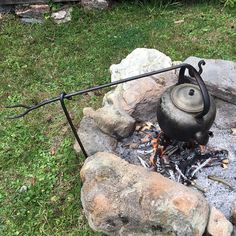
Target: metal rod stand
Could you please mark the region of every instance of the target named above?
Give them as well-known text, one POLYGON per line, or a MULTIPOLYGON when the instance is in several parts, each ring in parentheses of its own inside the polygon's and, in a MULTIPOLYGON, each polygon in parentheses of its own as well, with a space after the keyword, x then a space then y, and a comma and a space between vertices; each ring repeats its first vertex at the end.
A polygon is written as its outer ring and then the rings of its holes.
MULTIPOLYGON (((86 152, 84 147, 79 137, 75 127, 73 123, 70 115, 67 109, 64 101, 65 99, 66 94, 64 91, 60 96, 60 103, 66 117, 68 122, 75 137, 85 157, 87 158, 88 156, 87 152, 86 152)), ((72 97, 67 97, 67 99, 72 99, 72 97)))

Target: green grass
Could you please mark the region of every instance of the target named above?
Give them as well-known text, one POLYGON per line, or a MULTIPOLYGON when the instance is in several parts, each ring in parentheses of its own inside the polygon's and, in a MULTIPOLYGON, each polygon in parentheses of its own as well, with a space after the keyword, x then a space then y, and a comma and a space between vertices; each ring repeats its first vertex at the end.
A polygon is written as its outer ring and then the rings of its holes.
MULTIPOLYGON (((83 162, 83 156, 79 162, 73 150, 74 139, 67 125, 58 103, 40 109, 31 113, 23 119, 8 121, 4 117, 13 113, 7 109, 3 109, 4 105, 12 105, 18 103, 31 104, 58 95, 63 91, 70 92, 104 83, 109 81, 109 66, 113 63, 117 63, 135 48, 140 47, 156 48, 168 55, 174 60, 183 60, 191 55, 208 58, 218 58, 236 61, 236 9, 226 10, 220 6, 208 4, 164 6, 160 7, 152 1, 151 3, 118 3, 109 10, 101 12, 86 12, 74 6, 73 19, 69 24, 57 25, 48 20, 44 25, 23 25, 11 15, 0 20, 0 89, 1 105, 0 118, 1 122, 0 133, 0 235, 97 235, 88 226, 81 207, 80 198, 81 181, 79 175, 79 171, 83 162), (28 191, 20 193, 19 189, 24 185, 28 187, 28 191), (174 21, 184 19, 184 23, 175 25, 174 21)), ((82 115, 82 108, 86 106, 99 107, 102 97, 101 93, 94 96, 75 97, 73 101, 67 102, 77 125, 82 115)))

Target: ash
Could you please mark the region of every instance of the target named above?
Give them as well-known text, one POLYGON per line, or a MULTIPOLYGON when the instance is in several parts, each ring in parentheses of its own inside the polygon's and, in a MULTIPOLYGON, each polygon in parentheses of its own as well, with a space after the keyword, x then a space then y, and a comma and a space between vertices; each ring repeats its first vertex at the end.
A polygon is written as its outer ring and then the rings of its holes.
POLYGON ((210 140, 207 146, 204 148, 194 143, 186 143, 168 139, 160 129, 157 123, 145 122, 141 124, 137 124, 135 132, 129 137, 120 141, 117 146, 116 153, 131 164, 137 165, 141 165, 145 168, 151 171, 155 171, 172 180, 183 184, 202 192, 210 204, 221 210, 228 219, 230 218, 230 209, 233 201, 236 200, 236 167, 234 158, 236 155, 235 143, 232 143, 232 137, 227 129, 219 129, 215 124, 212 128, 214 135, 210 140))

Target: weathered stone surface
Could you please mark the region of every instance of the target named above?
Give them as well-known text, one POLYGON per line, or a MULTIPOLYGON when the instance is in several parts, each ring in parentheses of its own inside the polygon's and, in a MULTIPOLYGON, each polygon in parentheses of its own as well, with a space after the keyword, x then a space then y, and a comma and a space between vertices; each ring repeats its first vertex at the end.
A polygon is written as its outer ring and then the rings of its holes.
POLYGON ((118 138, 123 138, 127 137, 134 131, 135 125, 135 120, 125 112, 114 107, 115 106, 109 106, 109 105, 101 108, 95 111, 94 110, 90 108, 84 109, 85 114, 93 118, 98 127, 105 133, 111 136, 118 138))
POLYGON ((92 107, 85 107, 83 110, 84 117, 85 116, 92 118, 93 118, 95 111, 92 107))
POLYGON ((63 9, 59 11, 52 13, 51 17, 54 21, 54 22, 58 24, 65 23, 71 21, 71 17, 73 16, 71 16, 73 9, 72 7, 64 9, 63 9))
MULTIPOLYGON (((208 59, 204 59, 206 63, 206 64, 203 68, 203 70, 202 77, 206 84, 210 92, 215 96, 223 100, 236 104, 236 63, 232 61, 220 60, 208 59)), ((183 61, 192 65, 198 70, 198 68, 197 64, 201 58, 194 57, 190 57, 183 61)))
POLYGON ((50 8, 49 5, 45 4, 36 4, 34 5, 24 6, 20 5, 16 6, 15 10, 15 14, 20 17, 27 18, 36 18, 34 19, 42 18, 44 15, 45 14, 50 12, 50 8))
MULTIPOLYGON (((116 147, 117 143, 117 140, 104 133, 98 128, 93 119, 88 117, 84 117, 80 123, 80 126, 78 130, 78 134, 81 140, 88 155, 92 155, 97 152, 101 151, 105 151, 109 152, 113 151, 116 147)), ((76 140, 74 147, 74 148, 77 153, 81 152, 79 145, 76 140)))
POLYGON ((216 118, 214 122, 217 126, 218 128, 223 129, 230 129, 236 127, 236 105, 233 105, 235 104, 225 102, 219 99, 215 99, 216 106, 217 110, 216 118))
POLYGON ((163 53, 155 49, 142 48, 138 48, 134 50, 129 54, 129 55, 118 64, 114 64, 110 66, 111 78, 112 82, 132 76, 134 76, 145 73, 168 67, 170 67, 172 64, 171 58, 167 56, 163 53))
POLYGON ((87 159, 81 171, 81 176, 83 183, 81 198, 83 207, 90 226, 96 231, 102 232, 108 235, 151 235, 168 236, 175 235, 182 236, 186 235, 190 236, 199 236, 203 234, 207 223, 209 210, 208 204, 202 195, 198 192, 178 183, 172 181, 155 172, 151 172, 140 166, 132 165, 111 153, 99 152, 87 159))
MULTIPOLYGON (((111 91, 105 95, 103 102, 104 105, 110 104, 114 104, 114 106, 125 111, 134 118, 138 120, 156 120, 156 114, 157 102, 160 96, 164 91, 168 87, 176 83, 177 79, 176 71, 174 70, 169 72, 151 76, 141 79, 133 81, 118 85, 115 90, 111 91)), ((110 67, 111 75, 111 81, 115 81, 126 78, 132 76, 141 74, 168 67, 172 66, 172 62, 169 57, 155 49, 137 48, 132 52, 124 59, 122 60, 120 64, 115 64, 110 67)))
POLYGON ((97 9, 103 10, 108 8, 108 2, 105 0, 81 0, 81 4, 84 8, 88 10, 97 9))
POLYGON ((103 101, 103 105, 113 105, 119 109, 123 110, 133 117, 134 119, 139 120, 146 120, 144 121, 156 119, 157 102, 160 96, 165 90, 165 86, 158 84, 151 78, 144 78, 137 81, 133 81, 126 83, 122 85, 118 85, 115 89, 107 93, 104 97, 103 101))
POLYGON ((45 20, 33 18, 21 18, 21 22, 27 24, 42 24, 44 21, 45 20))
POLYGON ((228 221, 222 213, 214 207, 211 207, 210 212, 209 221, 207 227, 207 232, 212 236, 231 236, 232 232, 233 232, 233 228, 232 224, 228 221))
POLYGON ((236 200, 235 200, 232 205, 231 210, 231 220, 234 225, 236 225, 236 200))

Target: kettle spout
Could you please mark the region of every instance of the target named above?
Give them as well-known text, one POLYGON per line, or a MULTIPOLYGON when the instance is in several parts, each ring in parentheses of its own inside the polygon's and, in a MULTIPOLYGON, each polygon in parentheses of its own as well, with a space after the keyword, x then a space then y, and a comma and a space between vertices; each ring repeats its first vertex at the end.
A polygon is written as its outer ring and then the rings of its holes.
POLYGON ((195 134, 195 140, 196 140, 198 144, 202 145, 206 145, 207 144, 209 140, 209 136, 208 132, 200 132, 202 131, 198 132, 195 134))

